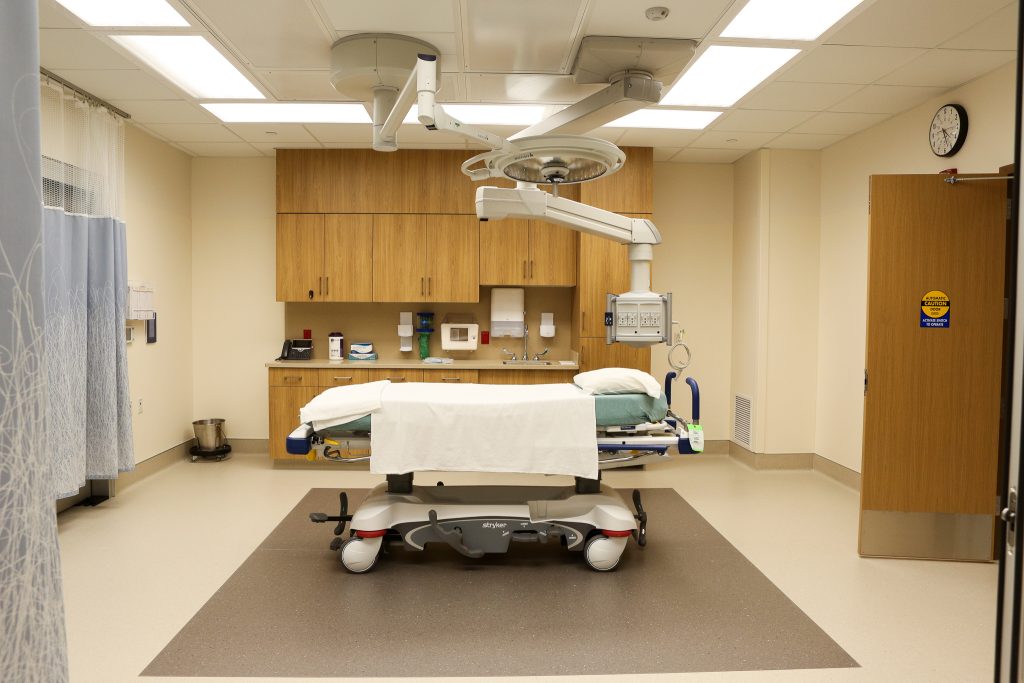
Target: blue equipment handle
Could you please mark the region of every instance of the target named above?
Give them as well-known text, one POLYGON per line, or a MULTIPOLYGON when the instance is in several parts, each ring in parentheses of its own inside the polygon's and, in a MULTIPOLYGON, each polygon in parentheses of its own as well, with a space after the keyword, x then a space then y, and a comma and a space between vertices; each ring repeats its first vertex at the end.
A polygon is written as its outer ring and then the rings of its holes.
MULTIPOLYGON (((698 383, 694 378, 688 377, 685 381, 690 386, 692 395, 692 419, 695 423, 699 422, 700 416, 700 396, 698 383)), ((665 393, 668 404, 671 406, 672 398, 672 381, 678 376, 675 371, 667 373, 665 381, 665 393)))

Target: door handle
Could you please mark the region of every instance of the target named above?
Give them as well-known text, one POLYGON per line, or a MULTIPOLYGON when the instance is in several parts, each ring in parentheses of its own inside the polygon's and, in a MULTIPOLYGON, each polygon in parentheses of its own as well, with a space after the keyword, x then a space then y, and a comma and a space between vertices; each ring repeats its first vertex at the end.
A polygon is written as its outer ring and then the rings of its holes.
POLYGON ((425 278, 421 276, 421 296, 425 296, 425 278))
POLYGON ((319 275, 318 280, 318 290, 320 295, 322 296, 323 294, 323 277, 319 275))
POLYGON ((527 262, 525 259, 523 262, 523 276, 522 274, 523 279, 527 279, 527 262))
POLYGON ((450 383, 458 383, 462 381, 462 378, 458 377, 443 377, 441 382, 450 383))
POLYGON ((325 293, 328 297, 330 295, 329 292, 330 292, 329 287, 329 276, 325 276, 325 293))
POLYGON ((294 381, 295 382, 301 382, 302 378, 301 376, 284 376, 282 381, 290 382, 294 381))
POLYGON ((529 277, 531 280, 534 276, 534 261, 530 259, 529 273, 529 277))
POLYGON ((336 376, 332 378, 336 383, 339 381, 343 381, 347 383, 351 382, 353 378, 352 376, 336 376))
POLYGON ((427 278, 427 295, 430 296, 432 295, 432 276, 431 276, 427 278))

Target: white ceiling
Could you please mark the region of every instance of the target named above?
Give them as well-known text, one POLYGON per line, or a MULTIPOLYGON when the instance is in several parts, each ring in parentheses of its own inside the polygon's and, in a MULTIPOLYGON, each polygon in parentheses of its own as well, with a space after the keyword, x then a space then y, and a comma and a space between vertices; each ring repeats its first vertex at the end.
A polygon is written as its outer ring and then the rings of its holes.
MULTIPOLYGON (((169 0, 193 26, 161 32, 203 34, 222 50, 273 101, 345 101, 329 83, 330 45, 340 37, 363 32, 401 33, 425 40, 440 49, 443 76, 440 100, 450 102, 538 102, 554 105, 571 104, 600 86, 576 86, 567 74, 585 35, 610 35, 691 38, 708 45, 743 7, 747 0, 652 0, 648 3, 618 0, 381 0, 370 2, 330 0, 169 0), (669 18, 658 23, 645 19, 644 8, 656 4, 670 8, 669 18)), ((622 145, 653 146, 658 161, 730 163, 755 148, 820 149, 1014 60, 1016 44, 1016 2, 1009 0, 867 0, 816 42, 795 44, 803 53, 736 104, 705 130, 599 129, 594 134, 622 145)), ((41 66, 131 114, 136 124, 191 154, 202 156, 273 156, 275 147, 370 147, 369 124, 222 124, 194 99, 109 40, 110 29, 90 29, 53 0, 39 0, 41 66)), ((403 125, 398 138, 404 147, 470 148, 463 138, 403 125)), ((506 127, 494 131, 507 136, 516 130, 506 127)))

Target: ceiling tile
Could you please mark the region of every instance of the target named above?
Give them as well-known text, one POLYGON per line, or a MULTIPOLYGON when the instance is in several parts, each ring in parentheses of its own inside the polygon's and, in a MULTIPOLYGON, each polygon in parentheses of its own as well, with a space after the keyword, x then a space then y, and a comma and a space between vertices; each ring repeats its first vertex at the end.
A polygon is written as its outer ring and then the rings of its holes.
POLYGON ((328 68, 330 64, 330 48, 333 36, 326 32, 308 3, 291 0, 248 0, 241 12, 237 0, 190 0, 190 4, 210 21, 220 35, 233 45, 247 64, 260 68, 288 68, 292 69, 311 68, 328 68))
POLYGON ((587 136, 602 139, 617 144, 623 135, 626 129, 618 128, 598 128, 586 133, 587 136))
POLYGON ((617 144, 627 146, 672 147, 682 148, 692 143, 701 135, 703 131, 688 130, 647 129, 642 128, 624 128, 622 135, 618 140, 617 144))
POLYGON ((923 102, 944 92, 946 88, 936 87, 920 87, 877 85, 868 85, 850 97, 831 107, 829 111, 842 112, 852 112, 892 114, 905 111, 923 102))
POLYGON ((416 31, 437 32, 454 32, 457 28, 455 24, 454 4, 456 0, 389 0, 385 2, 354 2, 350 0, 320 0, 334 28, 340 32, 372 32, 409 34, 416 31))
POLYGON ((203 142, 239 142, 239 138, 226 127, 220 124, 148 124, 146 127, 169 140, 182 143, 203 142))
POLYGON ((190 142, 188 143, 179 143, 180 146, 196 156, 207 157, 243 157, 262 156, 262 152, 245 142, 190 142))
POLYGON ((83 24, 54 0, 39 0, 38 5, 39 28, 80 28, 83 24))
POLYGON ((1017 45, 1017 4, 1015 1, 986 19, 941 45, 942 48, 1016 51, 1017 45))
POLYGON ((766 147, 776 149, 801 149, 805 150, 822 149, 833 144, 846 137, 845 135, 835 134, 810 134, 786 133, 776 138, 766 145, 766 147))
POLYGON ((832 134, 846 135, 855 133, 874 125, 888 118, 887 114, 857 113, 844 113, 822 112, 795 128, 790 132, 799 133, 832 134))
MULTIPOLYGON (((434 32, 419 30, 412 31, 402 31, 401 35, 421 40, 433 46, 441 54, 441 71, 461 71, 461 65, 457 64, 458 60, 456 56, 457 50, 456 34, 452 32, 434 32)), ((339 38, 351 35, 356 35, 365 32, 358 30, 349 30, 347 31, 336 31, 339 38)))
POLYGON ((803 111, 755 110, 741 109, 728 111, 713 123, 713 130, 744 132, 773 132, 780 133, 786 131, 810 118, 815 112, 803 111))
POLYGON ((201 123, 218 123, 217 119, 206 110, 190 102, 179 100, 111 100, 111 104, 130 114, 134 120, 144 124, 159 123, 177 123, 182 124, 201 123))
POLYGON ((646 5, 618 0, 592 0, 589 20, 586 25, 585 35, 614 36, 638 36, 668 38, 691 38, 700 39, 705 37, 732 4, 734 0, 660 0, 655 4, 669 8, 669 16, 662 21, 652 22, 645 17, 646 5))
POLYGON ((108 44, 89 32, 79 29, 39 29, 40 65, 52 71, 62 69, 137 69, 138 65, 130 61, 108 44))
POLYGON ((104 100, 139 99, 182 99, 183 95, 177 90, 163 81, 141 70, 73 70, 57 69, 53 71, 62 78, 104 100))
POLYGON ((322 143, 348 143, 353 144, 358 143, 365 147, 369 147, 372 141, 372 127, 368 124, 304 124, 305 129, 322 143))
POLYGON ((924 50, 911 48, 869 47, 837 45, 825 45, 813 49, 791 67, 779 75, 779 80, 804 82, 868 84, 873 82, 905 63, 923 54, 924 50))
POLYGON ((1004 0, 880 0, 865 9, 829 38, 829 44, 885 46, 933 47, 954 37, 966 27, 981 21, 1006 4, 1004 0))
POLYGON ((783 82, 775 81, 768 84, 740 101, 740 106, 744 109, 808 111, 821 111, 856 92, 861 86, 848 84, 783 82))
POLYGON ((466 71, 506 73, 566 73, 571 65, 574 32, 581 7, 581 0, 560 0, 556 2, 531 2, 524 8, 523 3, 500 0, 473 0, 463 5, 462 30, 466 71))
POLYGON ((242 123, 240 124, 226 124, 227 128, 244 141, 255 143, 306 143, 318 146, 316 139, 308 132, 302 124, 250 123, 242 123))
POLYGON ((293 143, 279 142, 275 143, 267 142, 251 142, 251 146, 255 148, 266 156, 275 157, 277 149, 318 149, 323 148, 321 144, 316 142, 298 143, 293 143))
POLYGON ((703 133, 690 147, 695 148, 737 149, 750 150, 762 147, 773 138, 777 137, 777 133, 733 132, 708 131, 703 133))
POLYGON ((704 149, 691 147, 683 150, 673 157, 671 161, 674 163, 678 162, 699 163, 732 163, 749 153, 750 150, 742 149, 720 149, 710 148, 704 149))
POLYGON ((331 84, 329 70, 272 70, 258 72, 258 76, 268 87, 276 98, 283 101, 350 101, 350 99, 341 95, 331 84))
POLYGON ((662 162, 670 160, 673 156, 679 152, 682 148, 674 147, 655 147, 653 151, 653 158, 655 162, 662 162))
POLYGON ((955 87, 989 72, 1015 58, 1015 52, 935 49, 928 52, 879 80, 880 84, 931 86, 946 88, 955 87))

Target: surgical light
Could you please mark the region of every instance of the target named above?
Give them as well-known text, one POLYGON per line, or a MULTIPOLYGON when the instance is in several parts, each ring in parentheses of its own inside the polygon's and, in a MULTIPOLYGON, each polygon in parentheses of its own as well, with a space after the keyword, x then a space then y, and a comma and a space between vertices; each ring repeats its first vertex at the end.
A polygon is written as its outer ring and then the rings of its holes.
POLYGON ((57 0, 61 5, 91 26, 124 27, 178 27, 191 25, 164 0, 57 0))
POLYGON ((638 128, 702 130, 720 116, 722 112, 716 111, 662 109, 642 109, 622 117, 605 125, 610 128, 638 128))
POLYGON ((186 35, 112 35, 113 39, 191 95, 200 99, 264 99, 264 95, 228 60, 202 36, 186 35))
POLYGON ((721 34, 722 38, 738 38, 793 40, 815 40, 864 0, 750 0, 740 13, 733 19, 721 34))
POLYGON ((262 103, 205 103, 201 105, 225 123, 325 123, 366 124, 370 123, 370 118, 362 104, 354 103, 308 103, 264 102, 262 103))
POLYGON ((662 105, 723 107, 731 106, 799 53, 800 49, 757 47, 723 46, 716 45, 710 47, 704 52, 661 101, 662 105))

